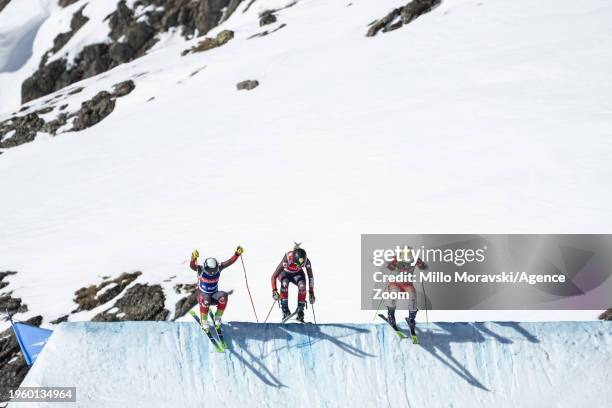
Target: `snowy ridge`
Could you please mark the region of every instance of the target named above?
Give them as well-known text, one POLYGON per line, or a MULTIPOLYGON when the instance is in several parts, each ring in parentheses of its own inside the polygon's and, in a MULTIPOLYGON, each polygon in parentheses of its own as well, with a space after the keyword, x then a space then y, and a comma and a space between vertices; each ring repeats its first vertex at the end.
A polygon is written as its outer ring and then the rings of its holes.
MULTIPOLYGON (((295 240, 303 242, 314 267, 319 321, 368 322, 372 313, 359 310, 360 233, 461 233, 607 233, 612 228, 609 183, 612 167, 610 51, 612 4, 607 2, 469 0, 445 1, 430 13, 397 30, 366 39, 367 25, 407 0, 353 1, 304 0, 277 13, 278 22, 265 29, 286 27, 264 37, 250 38, 260 32, 258 12, 289 6, 289 0, 257 0, 245 14, 246 3, 208 36, 229 28, 236 37, 223 47, 181 57, 181 53, 200 39, 167 38, 145 56, 77 84, 86 89, 61 101, 69 112, 100 91, 132 78, 136 90, 118 101, 114 113, 94 127, 53 137, 39 135, 34 142, 4 151, 0 158, 1 211, 0 224, 0 270, 17 270, 8 287, 30 310, 16 317, 23 320, 42 313, 45 325, 74 309, 74 291, 123 272, 143 271, 138 283, 162 283, 171 312, 175 305, 174 284, 194 282, 187 263, 192 250, 227 260, 237 244, 243 245, 251 290, 260 316, 271 305, 270 274, 295 240), (236 82, 256 78, 261 86, 250 92, 236 91, 236 82)), ((0 110, 7 113, 18 107, 21 81, 31 74, 57 34, 66 30, 70 15, 49 2, 50 12, 19 6, 23 15, 49 15, 33 42, 31 58, 18 71, 0 73, 0 110)), ((220 288, 233 291, 226 318, 245 321, 254 318, 239 264, 224 272, 220 288)), ((431 320, 553 319, 530 311, 475 316, 471 311, 457 318, 441 312, 430 313, 431 320)), ((93 26, 108 31, 102 15, 92 15, 105 0, 95 0, 83 10, 91 20, 62 52, 70 51, 93 26)), ((10 8, 30 2, 12 1, 0 15, 8 17, 10 8)), ((570 316, 574 319, 596 318, 600 311, 570 316)), ((27 103, 32 111, 42 108, 43 98, 27 103)), ((70 320, 87 320, 91 314, 70 315, 70 320)), ((17 38, 12 25, 7 25, 7 38, 17 38)), ((75 12, 84 2, 71 6, 75 12)))
POLYGON ((608 322, 488 323, 436 323, 420 331, 421 346, 399 341, 386 325, 358 324, 327 324, 323 325, 228 323, 225 328, 230 350, 223 355, 211 351, 209 343, 194 323, 144 322, 119 323, 62 323, 55 332, 21 386, 77 386, 77 407, 98 407, 203 406, 254 406, 295 406, 462 407, 485 406, 508 407, 542 405, 541 395, 546 395, 546 406, 565 407, 588 406, 612 406, 612 395, 608 390, 612 375, 609 369, 612 346, 612 325, 608 322))

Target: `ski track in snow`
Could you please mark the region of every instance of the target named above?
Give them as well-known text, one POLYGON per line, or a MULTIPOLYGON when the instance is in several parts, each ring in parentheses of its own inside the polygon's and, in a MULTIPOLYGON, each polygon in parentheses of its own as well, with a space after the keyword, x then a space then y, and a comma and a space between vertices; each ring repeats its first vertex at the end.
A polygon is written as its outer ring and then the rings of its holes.
MULTIPOLYGON (((118 101, 114 113, 93 128, 52 138, 40 135, 35 142, 4 151, 0 158, 1 211, 0 226, 0 270, 16 270, 7 289, 30 307, 20 320, 41 313, 47 323, 75 308, 74 291, 83 286, 101 283, 101 277, 139 270, 144 274, 134 282, 163 283, 169 311, 174 312, 173 284, 194 281, 186 261, 194 247, 205 257, 229 258, 238 244, 244 246, 249 283, 261 318, 272 304, 269 276, 294 240, 303 242, 313 263, 317 289, 318 321, 370 322, 374 313, 360 310, 360 233, 608 233, 611 227, 610 190, 604 188, 612 175, 612 125, 609 41, 612 37, 612 5, 599 1, 445 1, 432 12, 395 31, 366 39, 367 25, 406 0, 352 1, 305 0, 278 12, 278 23, 259 28, 258 12, 287 5, 287 1, 258 1, 243 14, 246 2, 209 37, 224 29, 235 30, 235 38, 223 47, 180 58, 181 51, 196 43, 168 33, 149 55, 77 84, 87 89, 60 102, 77 109, 82 101, 122 80, 134 79, 136 90, 118 101), (261 86, 250 92, 235 91, 237 81, 259 79, 261 86), (249 36, 284 23, 288 26, 268 36, 247 40, 249 36)), ((0 74, 0 110, 7 113, 18 107, 20 82, 33 72, 41 56, 83 1, 64 9, 54 9, 33 41, 32 57, 18 72, 0 74)), ((430 320, 551 319, 595 319, 598 312, 445 312, 430 312, 430 320)), ((236 290, 228 305, 227 320, 254 320, 239 263, 224 271, 220 288, 236 290)), ((87 14, 111 7, 93 0, 84 11, 91 19, 71 41, 69 55, 89 42, 102 39, 107 28, 102 15, 87 14)), ((50 95, 30 103, 30 111, 40 108, 50 95)), ((92 312, 71 316, 74 320, 90 318, 92 312)))
POLYGON ((223 355, 212 351, 209 342, 194 323, 129 322, 125 323, 62 323, 53 335, 21 386, 77 386, 77 407, 104 407, 197 406, 206 405, 229 406, 288 406, 467 407, 480 406, 515 407, 518 400, 521 406, 569 407, 582 406, 604 407, 612 405, 612 395, 607 391, 612 375, 608 367, 612 348, 612 326, 607 322, 560 322, 538 323, 493 322, 479 324, 459 323, 442 323, 419 326, 421 345, 413 345, 407 340, 399 341, 386 325, 327 324, 323 325, 260 325, 252 323, 234 323, 227 325, 225 331, 230 349, 223 355))

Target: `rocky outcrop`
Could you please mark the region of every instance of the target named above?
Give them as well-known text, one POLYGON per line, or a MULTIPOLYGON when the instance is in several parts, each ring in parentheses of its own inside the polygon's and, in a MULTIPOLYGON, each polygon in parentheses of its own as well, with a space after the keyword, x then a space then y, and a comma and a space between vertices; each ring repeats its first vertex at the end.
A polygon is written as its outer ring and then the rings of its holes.
POLYGON ((612 320, 612 308, 610 308, 602 313, 599 317, 600 320, 612 320))
MULTIPOLYGON (((11 328, 0 333, 0 402, 8 401, 8 390, 16 388, 21 384, 27 373, 29 368, 22 355, 17 341, 11 328)), ((42 322, 42 316, 35 316, 23 322, 30 325, 39 326, 42 322)))
POLYGON ((236 86, 237 90, 251 90, 259 86, 259 82, 256 80, 246 80, 239 82, 236 86))
MULTIPOLYGON (((73 14, 70 25, 70 31, 57 35, 53 42, 53 46, 49 53, 55 53, 59 51, 73 36, 89 19, 88 17, 84 16, 82 12, 85 7, 84 5, 83 7, 73 14)), ((43 61, 46 61, 47 56, 43 57, 43 61)))
POLYGON ((101 91, 90 100, 83 102, 81 108, 78 112, 74 121, 73 130, 78 131, 88 128, 100 122, 114 110, 115 106, 115 101, 111 93, 105 91, 101 91))
POLYGON ((174 286, 174 290, 179 294, 183 293, 187 293, 188 295, 182 298, 176 303, 175 307, 175 311, 173 321, 183 316, 198 303, 197 284, 179 284, 174 286))
POLYGON ((12 271, 3 271, 5 272, 0 272, 0 289, 2 289, 9 285, 9 283, 3 280, 8 276, 13 275, 14 275, 18 272, 12 271))
POLYGON ((122 0, 118 4, 116 10, 105 18, 110 28, 109 35, 111 42, 92 44, 83 48, 70 66, 64 58, 47 63, 50 56, 61 49, 84 22, 81 9, 73 17, 70 31, 59 35, 55 40, 53 48, 46 53, 38 70, 22 83, 22 103, 44 96, 86 78, 97 75, 119 65, 144 55, 157 41, 157 34, 179 27, 186 38, 190 38, 194 35, 204 35, 234 12, 242 0, 139 0, 134 3, 135 10, 128 7, 126 1, 122 0))
POLYGON ((224 30, 219 32, 215 38, 207 37, 194 46, 188 50, 184 50, 181 55, 185 55, 191 52, 192 53, 202 52, 225 45, 228 42, 234 37, 234 32, 230 30, 224 30))
POLYGON ((377 35, 379 31, 386 32, 391 31, 399 28, 409 23, 421 15, 430 11, 435 7, 440 4, 441 0, 414 0, 404 6, 394 9, 384 17, 373 22, 367 32, 366 36, 371 37, 377 35))
POLYGON ((28 308, 26 304, 23 304, 21 298, 16 298, 12 297, 12 291, 10 291, 1 295, 0 296, 0 310, 6 311, 10 314, 21 313, 27 312, 28 308))
POLYGON ((275 23, 277 20, 277 18, 273 11, 269 10, 263 11, 260 15, 259 25, 262 26, 275 23))
POLYGON ((287 26, 286 25, 284 22, 277 27, 272 30, 265 30, 259 33, 257 33, 246 38, 249 39, 260 37, 263 37, 278 31, 283 28, 287 26))
POLYGON ((37 113, 31 113, 26 115, 14 117, 4 122, 0 122, 0 148, 8 148, 20 145, 32 141, 36 136, 37 132, 41 130, 45 122, 37 113))
MULTIPOLYGON (((135 84, 131 79, 114 85, 112 92, 102 91, 95 95, 92 99, 82 102, 81 107, 78 111, 70 113, 62 112, 52 120, 46 121, 39 116, 53 111, 55 106, 49 106, 42 108, 35 112, 20 116, 16 116, 0 123, 0 148, 14 147, 34 140, 38 132, 43 132, 54 135, 73 118, 72 127, 63 129, 63 131, 79 131, 90 127, 98 123, 108 116, 114 110, 116 98, 125 96, 135 90, 135 84)), ((83 88, 79 87, 67 92, 71 95, 81 92, 83 88)), ((59 110, 64 110, 67 105, 63 105, 59 110)))
POLYGON ((69 315, 64 315, 50 322, 51 324, 55 324, 56 325, 61 323, 64 322, 68 321, 69 315))
POLYGON ((0 0, 0 11, 2 11, 11 0, 0 0))
POLYGON ((62 7, 66 7, 72 4, 77 2, 79 0, 59 0, 59 2, 58 4, 62 7))
POLYGON ((120 83, 115 84, 113 87, 113 96, 116 97, 122 97, 127 95, 132 92, 135 88, 135 84, 132 80, 128 80, 120 83))
POLYGON ((106 280, 98 285, 91 285, 87 287, 83 287, 76 291, 73 301, 80 306, 72 312, 74 313, 86 310, 91 310, 98 306, 103 304, 113 299, 118 295, 131 283, 143 273, 138 271, 133 273, 123 273, 117 278, 110 280, 106 280))
POLYGON ((160 285, 136 284, 126 291, 122 298, 117 301, 113 307, 95 316, 91 321, 143 321, 148 320, 163 321, 168 317, 169 312, 165 307, 165 296, 160 285))

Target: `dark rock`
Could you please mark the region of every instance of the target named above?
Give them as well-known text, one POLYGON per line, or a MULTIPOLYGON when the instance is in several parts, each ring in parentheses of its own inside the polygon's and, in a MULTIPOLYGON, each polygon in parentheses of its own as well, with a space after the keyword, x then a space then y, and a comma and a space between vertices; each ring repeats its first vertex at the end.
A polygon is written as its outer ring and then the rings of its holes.
MULTIPOLYGON (((47 122, 42 126, 41 131, 47 133, 54 135, 56 134, 57 130, 63 126, 67 123, 68 115, 64 113, 62 113, 55 119, 48 122, 47 122)), ((61 106, 60 109, 62 109, 61 106)), ((66 106, 68 105, 63 105, 66 106)))
POLYGON ((169 311, 164 308, 165 296, 160 285, 136 284, 126 291, 122 298, 115 302, 113 307, 95 316, 91 321, 148 321, 152 320, 159 321, 163 321, 168 317, 169 311))
POLYGON ((30 113, 26 115, 12 118, 4 122, 0 123, 0 148, 5 148, 14 147, 34 140, 38 131, 40 131, 44 124, 44 120, 35 113, 30 113), (14 134, 8 139, 4 139, 4 136, 14 130, 14 134))
POLYGON ((135 85, 133 81, 132 80, 128 80, 115 84, 113 87, 114 90, 113 95, 116 97, 122 97, 129 94, 130 93, 135 89, 135 85))
POLYGON ((195 53, 196 52, 200 52, 209 50, 217 47, 218 45, 215 39, 206 37, 205 39, 201 41, 195 46, 191 48, 191 52, 195 53))
POLYGON ((115 105, 115 101, 110 93, 106 91, 101 91, 90 100, 83 102, 81 108, 76 114, 72 131, 79 131, 90 127, 100 122, 114 110, 115 105))
POLYGON ((18 272, 12 271, 3 271, 5 272, 0 272, 0 289, 2 289, 7 286, 10 284, 4 280, 7 276, 14 275, 18 272))
POLYGON ((64 104, 60 106, 59 108, 60 112, 61 110, 65 110, 69 105, 68 104, 64 104))
POLYGON ((248 37, 247 39, 250 39, 259 37, 263 37, 267 35, 271 34, 278 31, 283 28, 287 26, 285 25, 287 24, 283 23, 271 31, 267 30, 265 30, 259 33, 257 33, 248 37))
POLYGON ((68 319, 69 315, 64 315, 50 322, 51 324, 55 324, 56 325, 61 323, 64 322, 68 321, 68 319))
POLYGON ((404 6, 394 9, 384 17, 371 23, 366 36, 371 37, 376 35, 380 31, 386 32, 394 30, 401 27, 401 26, 409 23, 418 17, 430 11, 439 4, 442 0, 413 0, 404 6))
POLYGON ((276 22, 277 21, 277 17, 272 13, 274 12, 267 10, 269 11, 265 11, 262 13, 260 15, 259 25, 262 26, 272 24, 276 22))
POLYGON ((173 321, 183 316, 198 303, 197 284, 180 284, 173 287, 177 293, 188 293, 188 296, 182 298, 176 303, 175 307, 175 311, 173 321))
POLYGON ((11 0, 0 0, 0 11, 2 11, 10 1, 11 0))
MULTIPOLYGON (((175 27, 181 27, 183 36, 190 39, 194 34, 204 35, 235 11, 242 0, 140 0, 135 3, 136 6, 154 6, 152 11, 146 11, 146 21, 136 19, 133 10, 128 7, 125 1, 120 1, 115 10, 104 19, 109 23, 111 43, 89 44, 76 57, 73 64, 68 65, 64 58, 47 63, 49 56, 64 46, 71 36, 87 21, 80 11, 73 15, 70 32, 61 34, 57 37, 53 47, 41 59, 39 69, 22 83, 22 101, 29 101, 43 96, 86 78, 102 73, 123 63, 128 62, 145 54, 156 42, 156 35, 175 27)), ((226 31, 217 36, 215 46, 221 46, 234 36, 227 37, 226 31)), ((67 0, 61 0, 65 5, 72 4, 67 0)))
POLYGON ((234 38, 234 32, 230 30, 224 30, 220 32, 219 32, 215 38, 216 42, 217 42, 217 46, 221 46, 225 44, 234 38))
POLYGON ((59 86, 63 87, 86 78, 92 77, 108 70, 111 66, 111 59, 109 53, 109 45, 103 43, 87 45, 78 55, 75 60, 76 67, 67 72, 68 75, 61 78, 65 81, 65 84, 60 82, 59 86))
MULTIPOLYGON (((9 389, 17 388, 21 383, 25 377, 29 369, 27 364, 20 351, 19 345, 11 328, 0 333, 0 401, 4 402, 8 401, 8 393, 9 389)), ((30 325, 39 326, 42 322, 42 316, 35 316, 23 322, 30 325)))
POLYGON ((53 106, 48 106, 43 108, 42 108, 36 111, 35 113, 40 115, 48 113, 54 110, 55 107, 53 106))
POLYGON ((66 7, 78 1, 79 0, 59 0, 59 2, 58 4, 62 7, 66 7))
POLYGON ((22 83, 22 101, 25 102, 36 99, 47 94, 51 93, 56 90, 56 83, 66 70, 66 60, 60 59, 52 62, 42 67, 22 83))
POLYGON ((224 30, 219 32, 215 38, 206 37, 190 50, 186 50, 180 55, 185 55, 189 52, 195 53, 196 52, 201 52, 205 51, 222 46, 231 40, 234 36, 234 32, 230 30, 224 30))
POLYGON ((82 26, 86 24, 89 18, 83 15, 82 12, 85 7, 84 5, 83 7, 73 14, 70 25, 70 31, 57 35, 53 43, 54 44, 51 50, 52 54, 58 52, 73 36, 82 26))
POLYGON ((405 6, 401 10, 400 14, 403 24, 408 24, 419 16, 428 12, 433 8, 440 3, 440 0, 414 0, 405 6))
POLYGON ((135 58, 136 51, 128 45, 123 43, 113 43, 109 49, 109 54, 112 61, 114 65, 119 65, 123 63, 128 62, 135 58))
POLYGON ((239 82, 236 86, 237 90, 251 90, 259 86, 259 82, 256 80, 246 80, 239 82))
POLYGON ((145 22, 139 22, 129 27, 125 30, 125 34, 127 44, 134 50, 138 50, 155 34, 155 30, 145 22))
POLYGON ((82 92, 82 90, 85 88, 83 87, 77 87, 72 89, 67 92, 68 95, 73 95, 82 92))
POLYGON ((4 311, 8 311, 9 314, 22 313, 29 311, 27 305, 23 304, 21 298, 12 298, 12 292, 8 292, 0 295, 0 310, 4 311))
POLYGON ((610 308, 602 313, 599 317, 600 320, 612 320, 612 308, 610 308))
POLYGON ((133 273, 123 273, 118 277, 114 279, 105 281, 98 285, 91 285, 87 287, 83 287, 76 291, 73 301, 80 306, 72 312, 74 313, 86 310, 90 310, 111 300, 121 293, 126 287, 142 274, 141 272, 135 272, 133 273), (112 284, 115 286, 102 290, 112 284))
POLYGON ((118 3, 116 10, 107 17, 109 26, 111 30, 110 35, 111 39, 116 41, 120 39, 124 34, 125 30, 134 22, 134 15, 133 10, 126 6, 126 2, 123 0, 118 3))

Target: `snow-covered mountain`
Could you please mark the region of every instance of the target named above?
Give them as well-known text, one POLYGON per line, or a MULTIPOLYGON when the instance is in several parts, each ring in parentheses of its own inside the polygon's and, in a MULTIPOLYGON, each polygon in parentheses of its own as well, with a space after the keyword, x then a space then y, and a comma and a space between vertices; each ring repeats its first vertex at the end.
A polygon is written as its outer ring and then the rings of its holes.
MULTIPOLYGON (((161 317, 175 319, 175 304, 190 294, 180 286, 195 280, 186 262, 195 247, 204 255, 226 259, 242 244, 249 282, 260 319, 271 306, 270 274, 294 241, 303 242, 313 264, 316 279, 317 317, 321 322, 370 322, 373 313, 360 310, 359 250, 361 233, 545 232, 558 233, 610 232, 611 211, 607 184, 612 172, 612 82, 609 77, 612 5, 605 2, 468 0, 443 1, 416 19, 405 10, 406 0, 280 0, 228 1, 218 10, 207 9, 210 2, 169 2, 176 10, 157 1, 77 0, 11 0, 0 12, 0 213, 0 270, 17 271, 5 277, 3 292, 22 320, 42 314, 45 327, 53 320, 88 320, 112 308, 120 295, 99 303, 105 291, 150 293, 145 284, 161 286, 161 317), (75 291, 95 285, 88 308, 77 305, 75 291), (238 82, 258 81, 255 89, 237 90, 238 82), (143 272, 123 286, 120 274, 143 272)), ((226 316, 227 320, 254 320, 240 263, 223 272, 222 288, 233 290, 226 316)), ((595 319, 599 311, 540 313, 496 312, 497 319, 595 319)), ((429 319, 491 319, 491 314, 432 312, 429 319)))

